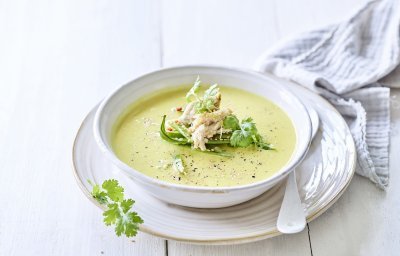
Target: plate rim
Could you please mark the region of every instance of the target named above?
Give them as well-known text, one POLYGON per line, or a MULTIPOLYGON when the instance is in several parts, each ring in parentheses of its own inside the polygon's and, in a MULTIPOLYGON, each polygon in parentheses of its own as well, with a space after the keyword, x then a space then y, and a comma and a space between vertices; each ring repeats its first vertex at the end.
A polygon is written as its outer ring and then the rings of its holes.
MULTIPOLYGON (((282 233, 278 231, 276 227, 272 230, 266 231, 265 233, 249 236, 224 239, 214 239, 210 240, 206 239, 187 239, 185 238, 172 236, 167 234, 155 231, 143 224, 139 226, 139 231, 168 240, 172 240, 186 243, 204 245, 230 245, 254 242, 281 235, 282 233)), ((307 224, 317 218, 331 207, 343 194, 350 184, 355 172, 357 157, 354 140, 351 136, 351 143, 352 151, 354 152, 351 163, 350 162, 351 172, 341 190, 336 193, 332 199, 314 212, 308 214, 306 218, 307 224)), ((87 190, 79 176, 75 162, 75 151, 77 143, 77 139, 88 117, 99 106, 99 102, 86 114, 77 131, 73 141, 72 152, 72 169, 74 177, 80 189, 87 198, 100 209, 105 210, 105 208, 98 203, 87 190)), ((329 101, 307 88, 301 86, 290 82, 291 81, 283 81, 294 86, 298 86, 319 98, 331 107, 332 110, 345 122, 345 121, 341 114, 332 105, 329 101)), ((280 79, 269 74, 267 75, 274 79, 280 79)))

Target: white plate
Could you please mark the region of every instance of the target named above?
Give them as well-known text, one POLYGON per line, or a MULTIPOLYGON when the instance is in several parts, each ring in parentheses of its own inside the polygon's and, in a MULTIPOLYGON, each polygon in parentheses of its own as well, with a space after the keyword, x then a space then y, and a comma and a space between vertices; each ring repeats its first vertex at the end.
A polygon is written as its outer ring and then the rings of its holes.
MULTIPOLYGON (((144 224, 140 227, 141 231, 168 239, 203 244, 232 244, 252 242, 281 234, 276 230, 276 222, 284 191, 284 186, 278 185, 255 199, 235 206, 217 209, 201 209, 189 208, 168 204, 153 197, 131 182, 101 154, 94 140, 92 132, 92 124, 96 107, 88 115, 83 122, 76 137, 73 149, 74 174, 80 187, 86 196, 95 204, 99 206, 90 195, 91 186, 87 183, 88 179, 100 184, 104 179, 117 178, 125 188, 126 197, 136 200, 135 209, 144 220, 144 224)), ((320 127, 306 158, 296 170, 300 195, 306 212, 308 222, 314 219, 324 212, 337 200, 347 187, 354 173, 356 156, 354 143, 349 130, 344 120, 336 110, 324 99, 308 90, 296 85, 285 82, 294 93, 306 104, 310 104, 318 113, 320 117, 320 127)))

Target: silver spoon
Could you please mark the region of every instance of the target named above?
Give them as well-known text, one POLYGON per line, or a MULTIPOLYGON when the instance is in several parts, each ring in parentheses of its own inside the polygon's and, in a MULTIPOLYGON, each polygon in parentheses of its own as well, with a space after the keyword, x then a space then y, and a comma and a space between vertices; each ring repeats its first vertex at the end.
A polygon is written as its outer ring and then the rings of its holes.
MULTIPOLYGON (((306 217, 303 206, 302 206, 298 190, 296 179, 296 174, 294 169, 288 176, 286 186, 285 192, 282 204, 279 213, 277 223, 277 229, 282 233, 290 234, 295 233, 301 232, 305 228, 306 222, 306 217)), ((311 140, 314 138, 319 126, 319 120, 318 113, 311 107, 307 107, 312 126, 312 136, 311 140)))

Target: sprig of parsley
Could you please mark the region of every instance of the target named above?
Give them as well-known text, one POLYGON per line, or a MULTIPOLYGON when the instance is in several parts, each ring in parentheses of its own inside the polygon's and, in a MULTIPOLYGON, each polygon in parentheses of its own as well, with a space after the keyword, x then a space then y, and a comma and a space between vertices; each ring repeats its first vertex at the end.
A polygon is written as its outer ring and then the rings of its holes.
POLYGON ((104 222, 107 226, 114 225, 115 227, 115 232, 118 237, 123 234, 127 237, 131 237, 136 235, 140 224, 144 222, 141 217, 137 215, 137 213, 131 210, 132 207, 135 201, 131 199, 124 199, 124 188, 120 186, 117 180, 111 179, 103 182, 101 186, 93 183, 89 180, 87 181, 93 186, 91 194, 101 205, 105 205, 107 208, 103 214, 104 218, 104 222))

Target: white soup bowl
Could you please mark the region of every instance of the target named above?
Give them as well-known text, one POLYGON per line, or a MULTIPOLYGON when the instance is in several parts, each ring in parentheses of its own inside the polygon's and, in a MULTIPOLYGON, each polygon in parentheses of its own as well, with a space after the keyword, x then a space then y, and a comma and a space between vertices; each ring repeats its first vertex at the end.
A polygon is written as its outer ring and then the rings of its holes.
POLYGON ((214 208, 225 207, 241 203, 251 199, 263 193, 284 179, 304 157, 308 149, 311 138, 311 123, 306 109, 301 102, 273 77, 252 71, 230 68, 207 66, 186 66, 159 70, 142 76, 120 87, 102 101, 96 113, 94 123, 94 133, 95 139, 100 149, 109 160, 135 183, 154 196, 169 203, 185 206, 201 208, 214 208), (291 120, 294 126, 296 135, 296 144, 293 154, 287 163, 271 177, 251 184, 228 187, 206 187, 182 185, 167 182, 150 177, 127 165, 118 158, 113 151, 110 140, 113 125, 126 108, 145 95, 170 87, 185 84, 191 84, 199 74, 203 83, 209 84, 216 83, 241 89, 264 97, 277 105, 284 110, 291 120))

